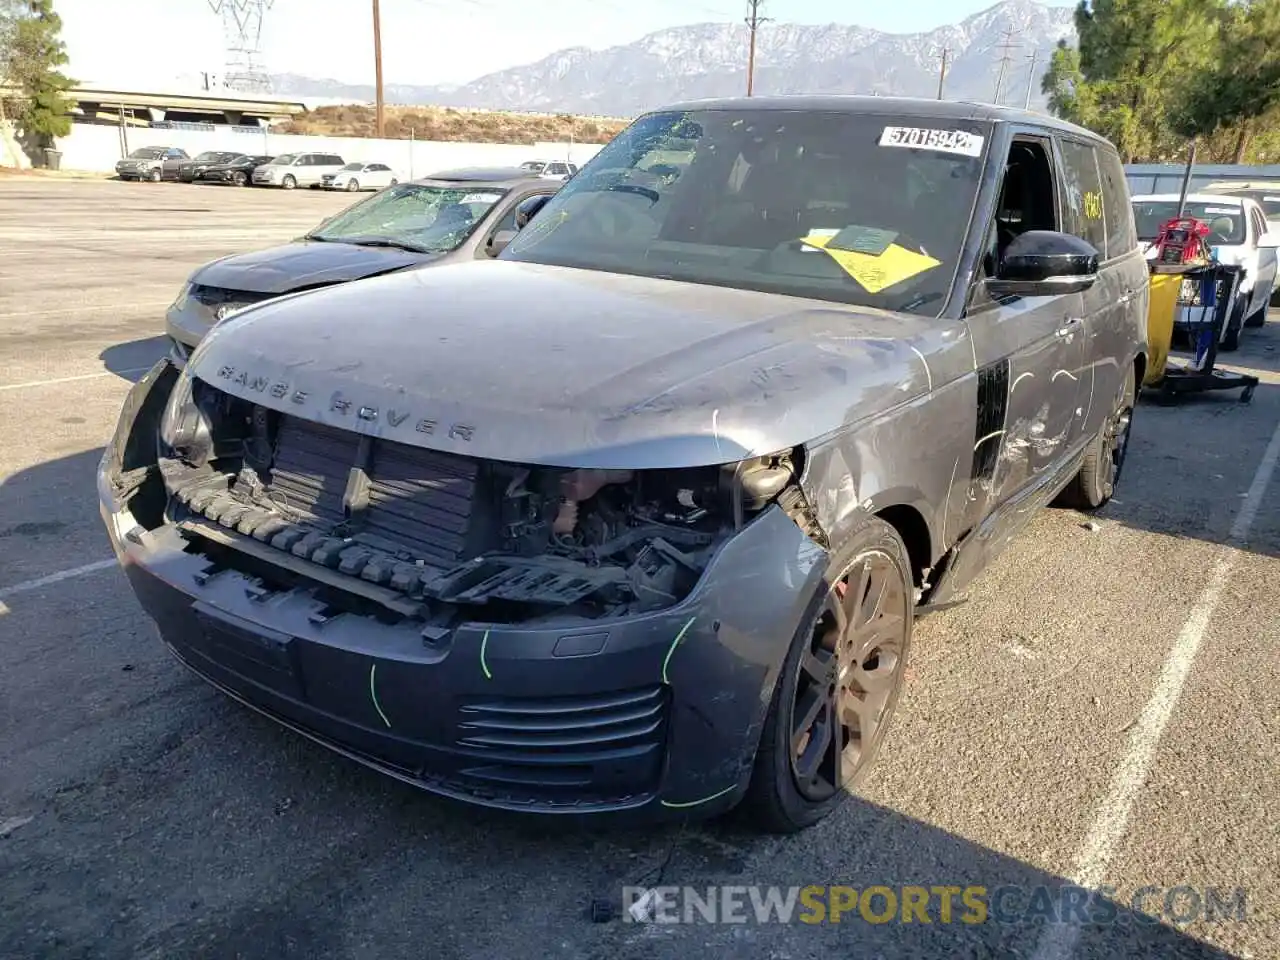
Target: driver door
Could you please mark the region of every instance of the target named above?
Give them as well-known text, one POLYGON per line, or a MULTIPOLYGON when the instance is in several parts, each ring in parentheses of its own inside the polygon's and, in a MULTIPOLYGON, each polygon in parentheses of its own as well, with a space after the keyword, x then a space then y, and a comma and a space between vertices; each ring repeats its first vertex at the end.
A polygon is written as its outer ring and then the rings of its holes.
POLYGON ((1042 136, 1018 135, 1010 146, 997 211, 988 228, 988 252, 971 293, 965 317, 973 338, 979 397, 978 426, 972 471, 982 499, 986 499, 984 513, 1046 476, 1068 456, 1076 430, 1082 387, 1080 373, 1084 360, 1083 300, 1080 293, 1038 297, 1007 297, 997 300, 986 293, 985 280, 996 273, 1001 255, 1015 237, 1030 230, 1062 230, 1061 196, 1051 142, 1042 136))

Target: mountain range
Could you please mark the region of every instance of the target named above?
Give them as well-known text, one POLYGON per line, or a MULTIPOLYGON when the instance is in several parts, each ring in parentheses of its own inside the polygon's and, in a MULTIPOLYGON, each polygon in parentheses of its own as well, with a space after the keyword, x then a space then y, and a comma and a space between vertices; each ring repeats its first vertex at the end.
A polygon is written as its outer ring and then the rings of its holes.
MULTIPOLYGON (((947 56, 946 99, 996 101, 1007 104, 1023 106, 1030 85, 1032 108, 1044 106, 1039 82, 1059 39, 1073 40, 1072 8, 1021 0, 1006 0, 955 24, 916 34, 892 34, 844 24, 808 25, 766 22, 758 30, 754 90, 757 95, 813 93, 936 96, 944 50, 947 56)), ((384 87, 385 102, 521 111, 625 117, 677 100, 740 95, 745 92, 748 30, 744 23, 704 23, 664 29, 625 45, 599 50, 577 47, 561 50, 536 62, 495 72, 458 86, 389 84, 384 87)), ((272 78, 278 95, 353 102, 373 101, 374 87, 283 73, 272 78)))

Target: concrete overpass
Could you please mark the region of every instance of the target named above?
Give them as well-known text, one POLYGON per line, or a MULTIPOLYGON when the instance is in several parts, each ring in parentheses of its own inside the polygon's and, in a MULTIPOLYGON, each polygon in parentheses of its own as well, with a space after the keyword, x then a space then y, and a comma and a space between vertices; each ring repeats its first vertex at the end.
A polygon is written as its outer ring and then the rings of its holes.
POLYGON ((165 122, 204 123, 238 126, 258 126, 260 121, 281 121, 305 114, 308 108, 301 102, 258 96, 236 96, 204 92, 182 93, 135 91, 106 88, 78 87, 67 91, 68 98, 73 101, 75 118, 83 122, 119 122, 122 114, 129 125, 146 125, 165 122))

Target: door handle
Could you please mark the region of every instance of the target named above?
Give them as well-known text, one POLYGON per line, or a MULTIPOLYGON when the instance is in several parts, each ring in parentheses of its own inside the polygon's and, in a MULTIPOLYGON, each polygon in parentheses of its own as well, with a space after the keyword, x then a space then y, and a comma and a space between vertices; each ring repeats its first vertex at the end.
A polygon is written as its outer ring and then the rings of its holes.
POLYGON ((1079 317, 1069 317, 1064 320, 1064 325, 1055 332, 1058 337, 1065 337, 1070 336, 1081 323, 1083 318, 1079 317))

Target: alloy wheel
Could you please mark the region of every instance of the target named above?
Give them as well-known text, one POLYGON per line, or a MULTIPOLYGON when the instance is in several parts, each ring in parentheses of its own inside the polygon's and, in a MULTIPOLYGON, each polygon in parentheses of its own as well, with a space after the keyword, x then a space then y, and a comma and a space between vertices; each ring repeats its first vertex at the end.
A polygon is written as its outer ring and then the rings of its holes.
POLYGON ((808 645, 801 655, 790 718, 791 768, 798 791, 809 801, 823 802, 856 778, 874 757, 900 691, 911 612, 909 588, 898 567, 887 554, 872 549, 856 558, 846 574, 830 587, 808 645))

